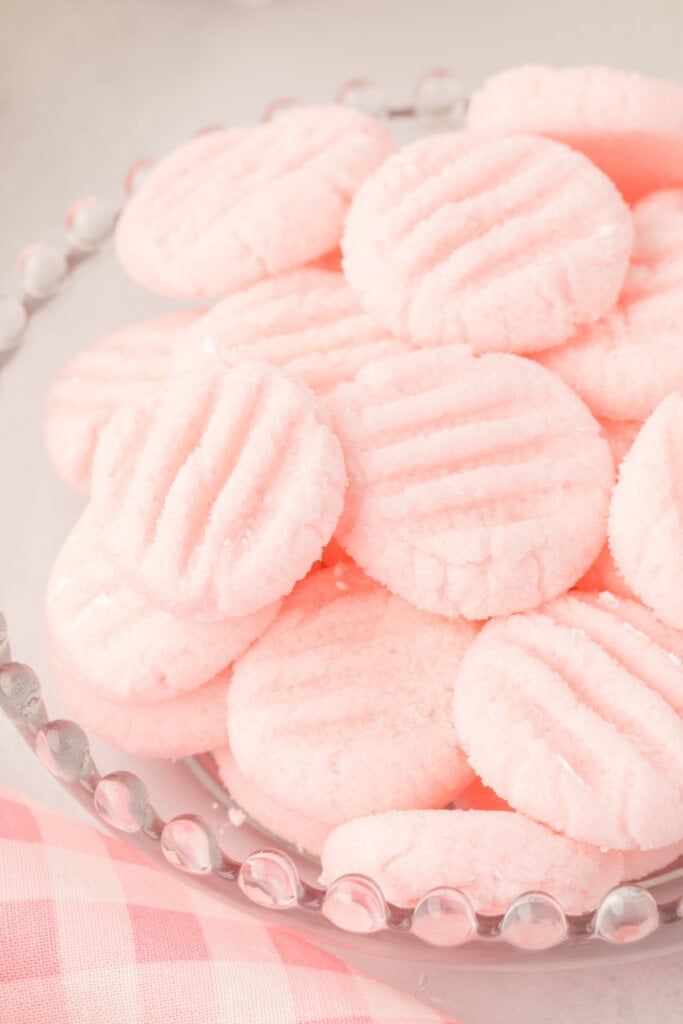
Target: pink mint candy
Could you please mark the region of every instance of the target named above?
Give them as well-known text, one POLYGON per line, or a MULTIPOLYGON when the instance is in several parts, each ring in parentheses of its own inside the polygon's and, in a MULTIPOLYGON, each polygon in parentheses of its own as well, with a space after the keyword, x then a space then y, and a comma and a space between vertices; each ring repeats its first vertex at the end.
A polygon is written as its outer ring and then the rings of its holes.
POLYGON ((171 353, 177 334, 200 316, 201 310, 182 310, 116 330, 78 355, 66 366, 50 389, 46 405, 45 438, 48 455, 58 476, 83 496, 89 493, 92 462, 101 431, 116 410, 126 405, 147 401, 164 384, 170 371, 171 353))
POLYGON ((680 84, 601 66, 556 68, 540 65, 528 65, 508 69, 491 76, 471 98, 467 114, 467 130, 476 132, 509 134, 518 133, 544 136, 563 142, 584 154, 615 183, 630 203, 655 190, 683 185, 683 88, 680 84))
POLYGON ((160 161, 127 203, 116 227, 116 250, 123 268, 135 282, 151 290, 169 296, 223 295, 268 277, 285 272, 326 255, 338 246, 350 201, 362 181, 396 148, 381 124, 357 110, 341 106, 299 107, 271 122, 250 128, 220 129, 196 136, 160 161))
POLYGON ((564 347, 538 355, 538 360, 564 378, 581 396, 597 417, 605 419, 643 421, 672 390, 683 390, 683 190, 652 195, 638 204, 633 212, 636 233, 633 260, 617 307, 600 321, 580 329, 564 347))
POLYGON ((150 602, 130 588, 124 578, 114 570, 100 543, 99 536, 87 510, 66 541, 53 567, 47 589, 46 612, 51 648, 87 682, 88 688, 106 700, 153 703, 202 686, 227 669, 275 619, 280 603, 271 605, 249 616, 209 622, 187 616, 178 616, 150 602))
POLYGON ((683 395, 674 393, 662 401, 643 426, 620 468, 619 478, 613 494, 609 520, 609 543, 617 567, 630 587, 655 613, 659 619, 678 629, 683 629, 683 395))
POLYGON ((530 353, 563 344, 580 326, 597 320, 614 305, 627 272, 634 231, 630 212, 612 183, 582 155, 547 139, 527 137, 486 137, 457 133, 423 138, 388 159, 362 186, 351 205, 342 242, 344 274, 365 308, 396 335, 422 347, 465 342, 477 353, 490 351, 530 353))
POLYGON ((275 836, 316 857, 320 856, 326 838, 330 830, 330 826, 299 814, 295 814, 276 801, 247 778, 239 769, 228 747, 212 752, 218 768, 221 780, 232 798, 242 811, 250 818, 275 836))
POLYGON ((614 474, 609 446, 587 408, 558 377, 519 357, 494 353, 477 358, 461 347, 441 347, 376 361, 363 369, 354 382, 339 386, 328 401, 345 452, 350 481, 345 511, 335 535, 343 547, 368 574, 408 601, 435 614, 479 619, 529 609, 567 590, 587 571, 606 541, 606 519, 614 474))
POLYGON ((650 850, 683 840, 683 634, 659 622, 643 605, 610 594, 584 595, 576 592, 546 604, 539 611, 488 622, 467 652, 456 677, 454 702, 455 728, 473 767, 483 780, 517 810, 574 839, 604 848, 650 850))
POLYGON ((383 355, 397 354, 408 349, 406 344, 393 337, 362 309, 341 274, 313 268, 305 268, 263 281, 226 297, 210 310, 202 320, 185 330, 174 353, 174 369, 181 370, 193 367, 204 357, 217 358, 231 366, 245 359, 258 359, 278 364, 309 385, 315 393, 323 397, 338 383, 352 379, 365 363, 383 355))
POLYGON ((231 670, 227 669, 212 680, 193 690, 151 703, 107 699, 91 689, 88 670, 80 664, 72 664, 56 646, 50 652, 50 665, 54 679, 66 706, 84 728, 106 742, 126 752, 140 757, 177 759, 224 746, 227 742, 225 719, 226 694, 231 678, 231 670))
POLYGON ((198 615, 207 620, 251 615, 283 597, 310 568, 332 536, 342 510, 346 478, 340 446, 310 390, 276 367, 264 363, 244 362, 232 369, 212 360, 175 379, 165 388, 159 403, 120 410, 103 431, 94 465, 91 506, 97 530, 114 566, 128 579, 130 586, 152 602, 179 615, 198 615))
POLYGON ((354 820, 335 828, 326 839, 322 855, 322 883, 329 886, 336 878, 349 873, 366 875, 378 883, 385 897, 395 905, 412 907, 431 890, 442 887, 456 888, 469 897, 476 911, 486 914, 502 914, 519 895, 540 888, 558 900, 567 914, 580 914, 595 908, 605 894, 622 880, 623 856, 615 851, 604 854, 587 844, 576 842, 518 814, 503 811, 409 810, 388 812, 354 820))
POLYGON ((291 812, 329 826, 362 814, 393 808, 438 807, 450 802, 472 779, 472 773, 460 749, 450 709, 457 666, 477 631, 463 619, 453 622, 421 612, 367 578, 351 563, 342 563, 312 574, 287 597, 277 621, 235 664, 228 704, 228 731, 231 750, 239 771, 254 785, 291 812))

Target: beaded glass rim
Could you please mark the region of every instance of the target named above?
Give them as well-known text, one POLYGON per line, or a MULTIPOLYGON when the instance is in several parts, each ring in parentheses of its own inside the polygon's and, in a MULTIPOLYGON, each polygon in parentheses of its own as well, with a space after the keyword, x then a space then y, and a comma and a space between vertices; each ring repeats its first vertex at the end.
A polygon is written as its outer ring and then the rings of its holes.
MULTIPOLYGON (((237 894, 262 911, 288 912, 289 920, 330 941, 323 919, 357 938, 387 931, 412 943, 445 948, 477 943, 536 953, 597 942, 620 947, 643 942, 665 927, 683 945, 683 859, 639 884, 622 884, 606 894, 596 911, 579 916, 566 915, 557 900, 542 891, 522 893, 501 915, 489 916, 476 913, 467 895, 453 888, 438 888, 426 893, 412 910, 387 903, 377 883, 361 875, 344 875, 325 889, 303 881, 292 857, 283 849, 259 849, 240 863, 221 849, 211 827, 195 814, 183 814, 165 822, 155 811, 144 783, 133 773, 119 770, 101 777, 92 757, 87 735, 75 721, 49 719, 36 674, 29 666, 11 661, 7 625, 0 613, 0 710, 11 720, 45 768, 112 832, 123 836, 149 860, 216 895, 237 894)), ((0 367, 19 349, 30 317, 59 291, 59 287, 81 262, 98 253, 111 238, 119 211, 89 195, 72 204, 66 216, 66 248, 37 243, 28 246, 18 258, 21 298, 0 298, 0 367)), ((379 117, 390 119, 421 119, 426 129, 459 127, 468 101, 460 78, 445 70, 434 70, 419 77, 411 104, 389 107, 376 83, 366 79, 350 80, 335 99, 379 117)), ((209 789, 220 785, 210 756, 188 759, 195 773, 209 789)), ((143 159, 132 166, 125 178, 126 193, 132 194, 151 164, 143 159)), ((281 98, 268 106, 263 120, 275 118, 297 101, 281 98)))

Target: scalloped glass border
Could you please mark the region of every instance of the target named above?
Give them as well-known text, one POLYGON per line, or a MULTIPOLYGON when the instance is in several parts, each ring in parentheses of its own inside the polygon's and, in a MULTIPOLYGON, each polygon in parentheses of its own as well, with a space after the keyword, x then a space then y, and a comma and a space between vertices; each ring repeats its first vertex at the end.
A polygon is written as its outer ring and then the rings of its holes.
MULTIPOLYGON (((656 876, 640 885, 625 884, 607 893, 596 912, 579 916, 566 915, 555 898, 541 892, 522 893, 500 916, 477 915, 465 893, 441 887, 425 894, 413 910, 387 904, 377 883, 361 875, 348 875, 338 879, 325 890, 303 881, 292 858, 284 850, 261 849, 239 863, 222 851, 210 826, 193 813, 163 821, 155 811, 144 783, 127 770, 101 776, 92 758, 87 736, 78 724, 65 720, 50 720, 42 698, 39 680, 29 666, 11 662, 6 623, 0 614, 0 706, 47 769, 112 832, 122 834, 150 861, 173 870, 216 896, 239 890, 247 902, 265 911, 287 911, 303 925, 324 918, 341 931, 358 936, 385 932, 440 948, 459 947, 481 940, 535 953, 598 939, 612 945, 634 944, 652 936, 661 926, 683 925, 683 868, 656 876), (672 882, 679 883, 675 896, 665 895, 658 902, 652 890, 666 892, 672 882)), ((0 366, 20 347, 29 318, 57 292, 61 284, 81 262, 98 252, 112 235, 118 212, 92 195, 73 203, 66 216, 66 249, 35 242, 19 256, 18 267, 22 298, 0 298, 0 366)), ((459 126, 468 99, 459 79, 449 72, 437 69, 418 78, 412 103, 403 107, 388 107, 377 84, 365 79, 352 79, 340 91, 335 99, 384 118, 421 118, 427 128, 459 126)), ((147 171, 150 161, 138 161, 125 176, 126 191, 130 195, 147 171)), ((282 98, 269 105, 263 119, 275 118, 296 101, 282 98)), ((205 758, 194 758, 195 771, 216 783, 216 778, 205 758)))

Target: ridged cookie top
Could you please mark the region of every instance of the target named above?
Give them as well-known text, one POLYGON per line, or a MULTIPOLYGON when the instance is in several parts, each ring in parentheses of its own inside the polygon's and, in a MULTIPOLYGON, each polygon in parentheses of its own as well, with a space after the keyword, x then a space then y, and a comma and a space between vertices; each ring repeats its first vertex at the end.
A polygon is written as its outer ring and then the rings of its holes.
POLYGON ((309 385, 317 394, 324 395, 340 382, 351 379, 365 363, 380 356, 405 351, 408 346, 394 337, 363 309, 341 274, 314 268, 303 268, 258 283, 225 298, 210 310, 201 322, 191 326, 184 332, 174 353, 174 368, 179 369, 192 367, 203 357, 217 358, 232 365, 246 358, 267 360, 282 366, 309 385))
POLYGON ((456 680, 454 705, 456 729, 471 762, 481 778, 518 810, 574 838, 603 848, 650 849, 681 840, 683 829, 683 635, 657 621, 643 605, 608 594, 588 596, 575 593, 546 604, 539 611, 489 622, 468 650, 456 680))
POLYGON ((286 808, 331 825, 360 814, 397 807, 439 807, 449 802, 473 777, 460 749, 450 711, 456 668, 477 630, 462 619, 452 622, 419 611, 368 578, 349 562, 313 573, 290 594, 276 622, 235 665, 228 706, 228 728, 231 750, 242 773, 286 808))
POLYGON ((78 492, 85 495, 89 493, 92 461, 101 430, 115 412, 123 406, 147 399, 166 381, 170 371, 172 350, 179 333, 202 314, 202 310, 181 310, 115 331, 79 354, 67 364, 50 389, 46 405, 45 434, 47 452, 58 475, 78 492))
POLYGON ((683 390, 683 190, 652 195, 634 208, 634 220, 636 232, 633 258, 619 302, 615 309, 599 322, 580 329, 564 347, 539 354, 538 360, 564 378, 582 397, 597 416, 615 420, 644 420, 671 390, 683 390))
POLYGON ((558 377, 519 357, 495 354, 475 358, 464 348, 442 347, 377 361, 360 372, 354 382, 338 387, 329 402, 346 455, 350 484, 345 511, 336 535, 343 546, 366 572, 417 606, 441 614, 479 619, 529 608, 568 589, 588 569, 606 540, 606 518, 614 476, 611 454, 597 423, 583 404, 558 377))
POLYGON ((633 232, 630 213, 612 183, 580 154, 550 140, 527 137, 498 138, 454 133, 422 139, 389 158, 362 186, 352 204, 342 242, 345 275, 364 306, 394 333, 419 345, 466 342, 477 352, 495 351, 529 353, 561 344, 583 323, 593 322, 615 303, 628 266, 633 232))
POLYGON ((674 392, 660 404, 644 425, 620 468, 619 479, 613 494, 609 522, 610 545, 617 567, 630 587, 662 620, 679 629, 683 629, 683 395, 674 392))
POLYGON ((346 106, 299 107, 271 122, 250 128, 220 129, 199 135, 161 160, 126 205, 116 228, 116 249, 124 269, 136 282, 156 292, 172 296, 223 295, 243 286, 312 261, 334 249, 339 242, 348 205, 360 183, 395 149, 389 136, 375 120, 346 106))
POLYGON ((122 410, 113 417, 102 436, 93 468, 92 509, 113 562, 127 575, 132 586, 171 610, 212 618, 249 615, 286 594, 305 575, 331 537, 342 509, 346 478, 340 447, 310 391, 278 368, 264 363, 244 362, 233 369, 212 361, 172 380, 158 404, 122 410))

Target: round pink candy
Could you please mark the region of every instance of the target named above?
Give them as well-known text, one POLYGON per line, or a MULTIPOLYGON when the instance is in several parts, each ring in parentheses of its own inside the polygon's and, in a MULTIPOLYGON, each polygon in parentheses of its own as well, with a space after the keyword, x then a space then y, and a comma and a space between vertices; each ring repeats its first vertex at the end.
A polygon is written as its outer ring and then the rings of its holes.
POLYGON ((663 401, 645 423, 620 468, 619 478, 613 494, 609 520, 609 542, 616 566, 634 592, 650 607, 661 620, 678 629, 683 629, 683 394, 675 392, 663 401))
POLYGON ((346 478, 340 446, 310 390, 275 366, 248 361, 231 368, 209 360, 169 383, 158 403, 120 410, 103 431, 93 470, 91 509, 101 538, 114 564, 137 591, 171 612, 211 619, 249 616, 284 596, 306 574, 330 539, 342 510, 346 478))
POLYGON ((89 494, 92 462, 101 431, 114 413, 121 407, 153 399, 168 377, 171 366, 171 353, 178 334, 201 315, 201 310, 181 310, 115 331, 81 353, 69 362, 51 387, 46 404, 45 437, 47 453, 58 476, 83 496, 89 494))
POLYGON ((161 160, 126 204, 116 228, 116 250, 123 268, 136 283, 167 296, 223 295, 268 277, 308 263, 338 247, 348 206, 359 185, 395 148, 388 133, 376 121, 357 110, 341 106, 301 107, 271 122, 250 128, 219 129, 196 136, 161 160))
POLYGON ((591 846, 570 840, 521 815, 503 811, 414 810, 388 812, 358 819, 336 827, 328 837, 322 852, 322 883, 328 885, 343 874, 362 874, 374 879, 390 902, 403 906, 413 906, 426 894, 437 887, 454 887, 468 896, 478 913, 501 914, 522 893, 541 890, 555 897, 569 914, 580 914, 595 908, 605 894, 622 880, 623 858, 617 851, 604 854, 591 846))
POLYGON ((288 596, 276 622, 235 664, 228 704, 228 729, 232 754, 241 773, 272 799, 298 815, 329 825, 381 809, 444 806, 466 786, 473 776, 459 748, 450 710, 453 684, 459 662, 475 634, 475 627, 462 619, 452 622, 421 612, 367 578, 353 564, 341 562, 334 567, 313 573, 288 596))
POLYGON ((664 626, 642 605, 608 594, 588 596, 574 593, 544 605, 539 611, 488 622, 465 655, 455 682, 454 710, 457 733, 476 772, 515 809, 575 839, 603 848, 649 850, 683 840, 683 634, 664 626))
POLYGON ((683 185, 683 88, 680 84, 601 66, 555 68, 542 65, 529 65, 507 69, 491 76, 471 98, 467 115, 467 127, 470 131, 502 134, 521 133, 545 136, 565 143, 582 152, 614 181, 629 203, 657 189, 683 185))
POLYGON ((154 703, 200 687, 228 668, 273 621, 279 609, 278 602, 247 617, 210 621, 176 615, 154 604, 134 591, 114 568, 103 549, 87 509, 59 553, 48 582, 46 602, 47 627, 51 645, 79 676, 87 679, 88 688, 106 700, 154 703))
POLYGON ((468 343, 476 353, 491 351, 529 353, 563 344, 580 325, 593 322, 609 310, 617 298, 627 271, 634 233, 629 210, 610 181, 582 155, 547 139, 528 137, 488 137, 455 133, 423 138, 387 160, 362 186, 351 205, 342 242, 344 274, 365 308, 393 333, 418 345, 468 343))
POLYGON ((344 513, 335 536, 366 573, 418 607, 440 614, 478 619, 532 608, 569 588, 587 571, 606 541, 606 521, 614 475, 612 457, 598 425, 582 402, 558 377, 517 356, 491 354, 475 358, 464 347, 445 347, 418 350, 395 358, 378 360, 364 368, 352 383, 339 386, 328 401, 345 452, 350 482, 344 513))

